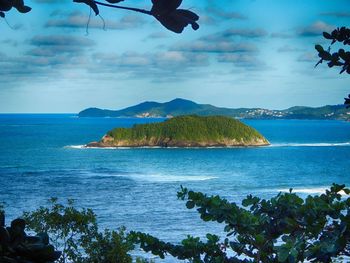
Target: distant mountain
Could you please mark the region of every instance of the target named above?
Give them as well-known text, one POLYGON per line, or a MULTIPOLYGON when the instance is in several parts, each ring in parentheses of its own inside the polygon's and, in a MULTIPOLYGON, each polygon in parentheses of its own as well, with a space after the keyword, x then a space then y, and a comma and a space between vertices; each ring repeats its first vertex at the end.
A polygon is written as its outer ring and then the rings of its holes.
POLYGON ((350 109, 346 109, 345 105, 329 105, 315 108, 299 106, 283 110, 273 110, 258 108, 236 108, 236 109, 216 107, 209 104, 198 104, 192 101, 178 98, 171 101, 163 103, 153 102, 146 102, 120 110, 107 110, 95 108, 89 108, 84 110, 79 113, 79 117, 138 117, 142 118, 149 117, 170 117, 194 114, 202 116, 217 115, 222 115, 236 118, 255 119, 323 119, 350 120, 350 109))

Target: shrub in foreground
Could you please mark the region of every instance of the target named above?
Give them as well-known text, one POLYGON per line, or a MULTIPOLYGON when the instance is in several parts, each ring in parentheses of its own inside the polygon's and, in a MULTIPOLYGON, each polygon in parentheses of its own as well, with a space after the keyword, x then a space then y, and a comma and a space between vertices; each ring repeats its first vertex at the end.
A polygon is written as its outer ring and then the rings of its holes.
MULTIPOLYGON (((38 233, 49 233, 51 243, 55 244, 55 248, 62 250, 62 255, 57 262, 92 263, 127 263, 132 262, 132 256, 128 253, 134 249, 134 244, 138 244, 140 248, 162 258, 168 255, 177 259, 196 263, 205 262, 219 263, 288 262, 333 262, 340 260, 342 256, 350 257, 350 190, 343 185, 334 185, 323 194, 301 198, 291 190, 287 193, 280 193, 276 196, 268 200, 250 195, 242 201, 241 205, 231 202, 218 196, 209 196, 199 192, 190 191, 186 188, 182 188, 178 194, 178 198, 186 201, 186 208, 191 209, 196 208, 204 222, 212 221, 222 224, 227 234, 223 237, 213 234, 207 234, 205 241, 193 236, 189 236, 179 244, 174 244, 162 241, 148 234, 137 232, 127 233, 123 227, 117 231, 106 230, 102 232, 98 231, 95 214, 89 209, 76 209, 70 200, 67 206, 58 203, 56 198, 51 200, 52 206, 48 208, 41 207, 35 211, 25 213, 24 218, 27 222, 30 229, 38 233)), ((136 262, 147 262, 147 260, 137 259, 136 262)))
POLYGON ((208 196, 199 192, 190 191, 186 188, 182 188, 178 194, 178 198, 187 201, 186 205, 188 209, 196 208, 203 221, 214 221, 223 225, 226 236, 222 237, 212 234, 207 234, 207 240, 204 242, 197 238, 190 236, 179 244, 173 244, 161 241, 157 238, 140 232, 132 232, 131 235, 134 242, 140 244, 141 249, 163 258, 167 255, 192 262, 215 262, 219 263, 262 262, 332 262, 341 256, 350 256, 350 190, 341 185, 334 185, 322 195, 308 196, 305 200, 292 192, 279 194, 269 200, 262 199, 250 195, 242 201, 241 207, 218 196, 208 196))
POLYGON ((67 205, 59 204, 56 198, 51 198, 51 208, 42 207, 32 212, 25 212, 23 217, 27 223, 28 229, 38 233, 44 232, 49 234, 52 244, 58 249, 62 250, 62 255, 57 262, 64 263, 64 262, 85 263, 128 263, 132 262, 132 257, 128 254, 134 247, 131 241, 130 242, 124 228, 114 231, 106 229, 104 232, 99 232, 96 220, 96 216, 91 209, 76 209, 72 200, 69 200, 67 205))

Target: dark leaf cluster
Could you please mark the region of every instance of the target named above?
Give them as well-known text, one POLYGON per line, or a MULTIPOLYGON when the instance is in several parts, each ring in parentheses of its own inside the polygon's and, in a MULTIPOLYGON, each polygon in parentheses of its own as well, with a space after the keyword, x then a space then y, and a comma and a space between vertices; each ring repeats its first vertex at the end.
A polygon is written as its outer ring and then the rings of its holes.
POLYGON ((187 25, 191 25, 194 30, 200 29, 197 22, 199 19, 198 15, 188 10, 183 9, 179 9, 180 5, 182 4, 182 0, 152 0, 153 5, 151 10, 151 14, 165 27, 171 31, 178 33, 182 33, 182 32, 187 25))
MULTIPOLYGON (((326 51, 321 45, 316 45, 315 48, 318 52, 318 56, 320 57, 320 61, 316 65, 316 66, 324 61, 328 61, 328 66, 331 67, 337 66, 342 67, 340 73, 346 72, 350 75, 350 70, 349 66, 350 60, 350 52, 343 50, 345 49, 340 49, 336 52, 332 53, 330 52, 331 48, 330 46, 326 51)), ((324 38, 331 41, 331 46, 337 42, 341 43, 344 45, 350 45, 350 29, 345 27, 341 27, 336 29, 330 33, 324 32, 323 34, 324 38)))
MULTIPOLYGON (((336 52, 331 53, 331 46, 325 49, 320 45, 316 45, 315 48, 317 51, 320 59, 316 65, 317 66, 327 60, 327 66, 331 68, 334 67, 341 67, 340 74, 345 72, 350 74, 350 51, 341 48, 336 52)), ((331 45, 338 43, 342 44, 345 46, 350 45, 350 28, 345 27, 341 27, 334 30, 330 33, 326 32, 322 33, 324 38, 331 41, 331 45)), ((350 106, 350 94, 349 98, 345 98, 345 104, 350 106)))
POLYGON ((5 16, 5 12, 7 12, 11 10, 13 8, 17 9, 18 12, 22 13, 26 13, 30 11, 31 9, 31 8, 25 5, 23 0, 0 0, 0 17, 4 18, 5 16))
POLYGON ((324 38, 329 39, 327 40, 332 40, 331 44, 333 44, 337 42, 343 43, 345 45, 350 45, 350 29, 345 27, 341 27, 336 29, 330 33, 324 32, 323 34, 324 38))
POLYGON ((342 67, 340 74, 344 73, 345 72, 349 74, 350 74, 350 52, 343 49, 339 49, 337 52, 331 53, 330 54, 330 49, 326 50, 320 45, 316 45, 315 48, 318 52, 318 56, 320 57, 320 61, 315 65, 317 66, 325 61, 329 62, 327 63, 330 68, 335 66, 342 67))
POLYGON ((218 262, 222 263, 241 262, 264 262, 268 263, 287 262, 331 262, 339 256, 350 256, 350 198, 346 198, 350 195, 350 190, 341 185, 334 185, 322 195, 308 196, 305 200, 291 191, 287 193, 281 193, 269 200, 262 199, 251 195, 242 201, 242 205, 230 202, 217 196, 208 196, 202 193, 190 191, 183 187, 177 197, 185 201, 188 209, 196 208, 203 222, 213 221, 224 225, 224 230, 228 233, 226 237, 220 238, 216 235, 208 234, 206 242, 202 242, 199 238, 189 237, 178 245, 167 243, 149 235, 141 233, 133 233, 133 240, 141 246, 141 248, 163 258, 167 253, 179 259, 187 259, 193 262, 218 262))
MULTIPOLYGON (((114 5, 125 0, 105 0, 105 2, 96 1, 92 0, 73 0, 73 2, 78 3, 82 3, 88 5, 94 12, 96 16, 100 14, 99 5, 104 6, 111 8, 122 9, 141 13, 155 17, 161 24, 169 30, 178 33, 182 33, 185 27, 189 25, 195 30, 199 29, 199 26, 197 22, 199 20, 199 16, 193 12, 188 10, 179 8, 182 3, 182 0, 152 0, 152 7, 150 11, 136 8, 114 5)), ((0 0, 0 17, 5 17, 5 13, 15 7, 19 12, 24 13, 28 12, 32 9, 24 4, 23 0, 0 0)))
POLYGON ((350 106, 350 93, 347 98, 343 98, 345 99, 345 103, 347 106, 348 109, 350 106))
POLYGON ((198 15, 191 11, 179 8, 182 3, 182 0, 152 0, 152 7, 150 11, 141 9, 112 5, 121 2, 125 0, 105 0, 111 4, 106 4, 98 1, 88 0, 72 0, 75 2, 80 3, 84 3, 94 10, 96 16, 99 14, 99 10, 98 5, 106 6, 108 7, 128 10, 137 12, 141 13, 155 17, 161 24, 169 30, 178 33, 182 33, 186 26, 191 25, 194 30, 200 29, 197 22, 199 19, 198 15))

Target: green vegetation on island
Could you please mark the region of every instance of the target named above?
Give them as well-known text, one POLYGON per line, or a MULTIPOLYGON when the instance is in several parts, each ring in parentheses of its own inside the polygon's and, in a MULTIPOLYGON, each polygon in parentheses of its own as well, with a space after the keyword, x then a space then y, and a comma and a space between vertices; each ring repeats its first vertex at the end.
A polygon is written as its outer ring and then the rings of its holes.
POLYGON ((156 146, 165 147, 219 147, 242 146, 259 146, 268 145, 269 143, 259 132, 237 120, 229 117, 221 116, 205 116, 189 115, 187 116, 181 116, 172 118, 160 123, 156 123, 135 125, 131 128, 117 128, 110 131, 104 136, 100 142, 94 142, 87 145, 87 147, 143 147, 147 146, 152 147, 156 146))

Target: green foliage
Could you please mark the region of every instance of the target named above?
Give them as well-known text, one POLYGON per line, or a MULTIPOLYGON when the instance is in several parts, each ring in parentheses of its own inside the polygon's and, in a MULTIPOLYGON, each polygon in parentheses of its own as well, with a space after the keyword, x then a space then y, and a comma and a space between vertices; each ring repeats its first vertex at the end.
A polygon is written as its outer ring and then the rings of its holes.
POLYGON ((235 140, 238 142, 245 142, 257 139, 255 138, 263 139, 263 136, 254 129, 232 118, 221 116, 210 116, 206 117, 194 115, 188 115, 173 118, 161 123, 157 123, 136 125, 129 129, 125 128, 118 128, 108 132, 108 135, 114 138, 114 140, 127 140, 133 142, 138 141, 155 139, 161 141, 172 140, 170 141, 197 142, 214 142, 223 141, 226 139, 235 140))
POLYGON ((89 258, 84 262, 99 263, 128 263, 132 262, 132 257, 128 254, 130 250, 134 249, 133 243, 129 239, 125 231, 125 228, 120 228, 118 232, 106 229, 103 233, 98 233, 95 238, 95 240, 91 241, 91 237, 87 237, 82 244, 82 246, 87 254, 89 258))
MULTIPOLYGON (((161 241, 153 236, 139 232, 131 232, 130 236, 134 242, 140 244, 140 246, 144 251, 149 252, 160 257, 162 260, 168 254, 180 260, 189 260, 194 263, 205 262, 221 263, 226 262, 226 253, 222 249, 222 245, 219 241, 219 239, 216 235, 207 234, 207 242, 203 242, 198 238, 190 236, 183 240, 180 245, 176 245, 166 242, 161 241)), ((238 261, 231 261, 234 262, 240 262, 238 261)))
POLYGON ((27 223, 29 229, 38 233, 45 232, 49 234, 53 245, 57 248, 62 249, 63 252, 59 262, 73 261, 74 262, 81 262, 84 257, 80 248, 87 238, 96 236, 98 231, 95 214, 89 209, 87 210, 83 209, 80 211, 73 207, 73 201, 69 199, 67 207, 59 203, 55 197, 50 200, 51 208, 41 207, 33 212, 25 212, 23 216, 27 223))
POLYGON ((186 259, 192 262, 300 262, 308 261, 313 262, 332 262, 341 256, 350 256, 350 200, 349 196, 350 190, 341 185, 334 185, 325 194, 307 197, 303 199, 291 191, 287 193, 281 193, 269 200, 262 199, 250 195, 242 201, 241 206, 216 196, 208 196, 202 193, 190 191, 183 187, 178 194, 178 198, 186 201, 187 208, 192 209, 196 207, 203 221, 214 221, 225 226, 226 237, 220 238, 211 234, 207 234, 207 242, 202 242, 199 238, 189 237, 179 245, 167 243, 149 235, 138 232, 132 232, 132 238, 141 248, 163 258, 167 253, 179 259, 186 259))
POLYGON ((134 248, 127 235, 123 227, 117 231, 106 230, 102 233, 99 233, 95 215, 91 209, 83 209, 79 210, 74 207, 74 202, 70 199, 67 205, 60 204, 56 198, 50 200, 51 208, 42 207, 32 212, 25 212, 23 216, 27 223, 29 229, 39 233, 44 232, 48 233, 55 248, 63 251, 62 255, 58 262, 91 263, 127 263, 132 262, 132 257, 127 253, 134 248))

